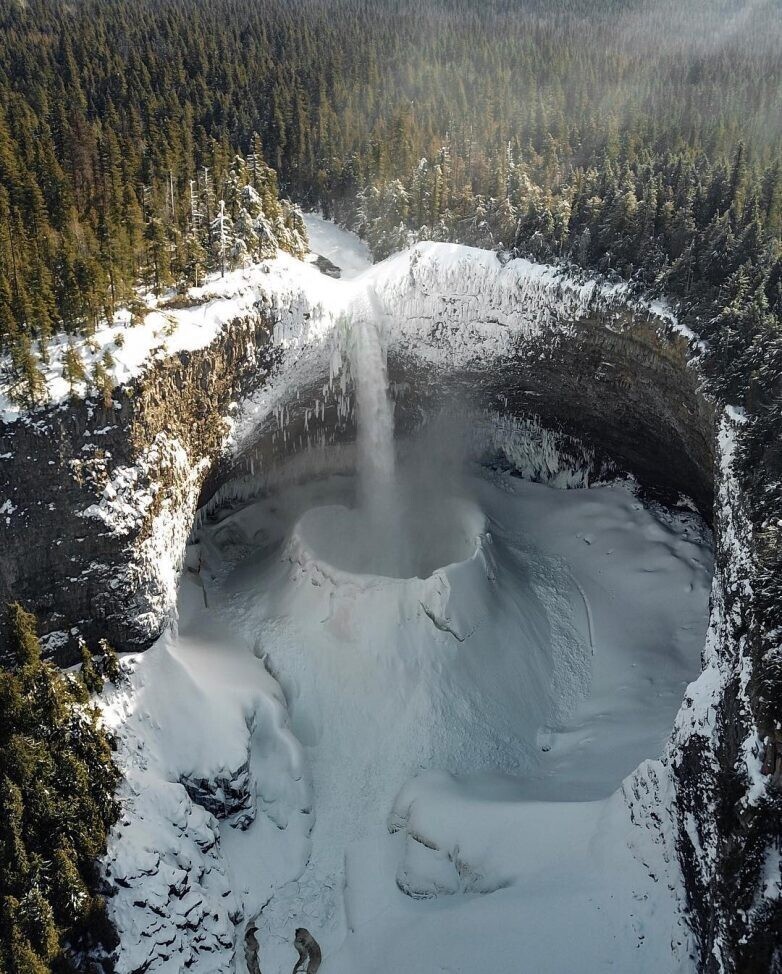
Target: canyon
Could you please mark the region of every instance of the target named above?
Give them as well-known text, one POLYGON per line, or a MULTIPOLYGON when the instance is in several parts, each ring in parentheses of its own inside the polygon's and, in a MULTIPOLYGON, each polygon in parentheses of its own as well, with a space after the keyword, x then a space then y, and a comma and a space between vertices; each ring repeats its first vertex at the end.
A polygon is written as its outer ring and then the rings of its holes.
POLYGON ((742 635, 752 582, 752 540, 732 463, 744 424, 741 410, 720 408, 702 390, 697 344, 664 306, 632 300, 623 288, 473 248, 423 243, 371 267, 359 240, 309 216, 310 241, 324 268, 287 257, 207 283, 184 307, 169 306, 160 350, 115 390, 111 405, 67 400, 0 428, 0 587, 38 611, 52 658, 71 664, 80 637, 108 636, 125 654, 126 682, 104 702, 126 776, 123 813, 104 865, 110 904, 123 941, 118 970, 243 970, 251 929, 263 974, 293 967, 293 928, 304 925, 324 944, 326 970, 513 969, 522 957, 542 972, 573 967, 720 971, 762 956, 762 899, 773 898, 774 852, 758 812, 770 777, 752 712, 752 661, 742 635), (752 909, 739 924, 726 908, 733 846, 749 836, 760 855, 738 868, 752 909), (742 813, 738 827, 720 810, 727 779, 742 813), (557 917, 570 908, 581 916, 571 937, 561 938, 557 917))

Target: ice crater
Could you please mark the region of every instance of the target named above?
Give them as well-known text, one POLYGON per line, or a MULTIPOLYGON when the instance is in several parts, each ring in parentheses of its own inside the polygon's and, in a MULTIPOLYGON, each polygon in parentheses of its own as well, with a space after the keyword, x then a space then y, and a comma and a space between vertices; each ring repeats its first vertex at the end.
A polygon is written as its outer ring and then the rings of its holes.
POLYGON ((397 524, 379 525, 362 509, 338 505, 318 506, 305 511, 293 528, 291 542, 300 562, 315 563, 332 577, 337 573, 354 576, 377 576, 402 579, 427 578, 438 570, 470 560, 480 548, 481 538, 487 531, 486 517, 477 505, 466 499, 447 499, 436 505, 410 506, 404 517, 404 532, 397 524))

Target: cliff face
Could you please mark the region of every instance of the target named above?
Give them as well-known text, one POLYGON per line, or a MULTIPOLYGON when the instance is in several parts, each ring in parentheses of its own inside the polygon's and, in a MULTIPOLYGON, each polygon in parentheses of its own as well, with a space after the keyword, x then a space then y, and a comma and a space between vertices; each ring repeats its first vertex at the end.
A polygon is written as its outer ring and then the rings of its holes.
POLYGON ((743 417, 728 412, 721 417, 716 430, 717 450, 714 527, 715 541, 715 573, 712 587, 709 628, 703 655, 703 673, 687 690, 668 749, 668 761, 675 775, 677 847, 688 893, 692 924, 700 944, 702 970, 708 974, 731 972, 762 974, 782 970, 782 904, 778 895, 782 860, 782 762, 779 743, 779 723, 770 725, 762 713, 762 635, 768 627, 761 604, 762 582, 747 502, 742 492, 736 461, 744 429, 743 417))
POLYGON ((4 501, 0 530, 0 601, 18 599, 38 613, 48 652, 60 663, 75 662, 78 633, 89 641, 104 636, 123 650, 146 648, 160 633, 173 611, 180 562, 203 479, 221 452, 228 429, 229 404, 261 384, 273 360, 268 328, 259 313, 235 322, 207 348, 159 360, 132 383, 116 390, 110 407, 80 399, 0 427, 0 494, 4 501))
MULTIPOLYGON (((404 432, 446 403, 451 411, 468 408, 518 416, 537 416, 543 424, 585 440, 595 451, 596 459, 633 473, 645 487, 675 501, 681 493, 693 499, 707 520, 711 520, 714 474, 714 407, 701 392, 688 341, 667 318, 642 307, 630 308, 618 289, 571 281, 521 259, 504 265, 490 252, 447 245, 423 244, 372 269, 364 286, 342 312, 359 321, 369 313, 381 321, 388 345, 390 379, 396 395, 396 428, 404 432)), ((350 376, 343 363, 349 356, 349 341, 337 330, 329 350, 287 396, 275 398, 272 412, 268 394, 246 404, 237 449, 207 485, 204 500, 222 483, 251 473, 303 447, 349 436, 354 417, 350 376)), ((281 321, 289 313, 278 308, 281 321)))
MULTIPOLYGON (((754 608, 753 538, 732 464, 742 423, 721 413, 702 395, 687 341, 659 316, 554 277, 501 266, 489 253, 455 267, 451 248, 425 245, 373 278, 370 305, 388 320, 390 371, 396 388, 398 427, 413 426, 425 414, 453 401, 514 420, 535 415, 543 425, 585 440, 593 450, 592 474, 613 466, 633 473, 645 489, 668 500, 690 496, 714 527, 717 558, 703 676, 688 689, 666 756, 655 777, 672 780, 674 799, 666 807, 675 824, 694 931, 701 945, 703 971, 771 971, 780 963, 779 906, 768 877, 779 871, 779 819, 773 805, 782 783, 753 717, 753 649, 759 623, 754 608)), ((50 651, 60 662, 73 662, 76 630, 89 639, 105 636, 122 650, 145 648, 161 633, 175 606, 177 572, 196 509, 243 479, 251 486, 255 475, 303 448, 351 438, 353 411, 350 378, 334 379, 345 356, 344 340, 326 332, 305 356, 307 366, 286 374, 278 336, 329 313, 301 294, 286 305, 266 302, 222 331, 209 347, 155 361, 144 374, 119 391, 111 408, 76 402, 0 428, 0 599, 18 598, 40 615, 50 651), (234 448, 224 448, 237 401, 234 448)), ((501 442, 496 449, 513 466, 514 451, 501 442)))

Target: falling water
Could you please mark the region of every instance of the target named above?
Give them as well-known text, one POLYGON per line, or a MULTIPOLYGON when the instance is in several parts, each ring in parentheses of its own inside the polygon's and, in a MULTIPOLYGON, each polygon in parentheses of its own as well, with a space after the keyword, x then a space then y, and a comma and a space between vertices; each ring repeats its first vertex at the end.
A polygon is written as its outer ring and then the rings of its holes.
POLYGON ((352 368, 356 384, 358 440, 358 494, 359 508, 365 520, 369 538, 375 547, 375 560, 385 564, 389 571, 399 566, 404 550, 404 519, 402 515, 395 465, 394 422, 394 406, 389 393, 386 351, 382 335, 382 311, 375 295, 368 291, 367 313, 354 320, 354 338, 352 368))
POLYGON ((354 358, 354 367, 357 390, 359 471, 360 477, 360 505, 367 510, 371 510, 378 504, 382 506, 395 489, 395 464, 393 407, 389 397, 386 359, 377 324, 373 321, 363 321, 357 330, 354 358))

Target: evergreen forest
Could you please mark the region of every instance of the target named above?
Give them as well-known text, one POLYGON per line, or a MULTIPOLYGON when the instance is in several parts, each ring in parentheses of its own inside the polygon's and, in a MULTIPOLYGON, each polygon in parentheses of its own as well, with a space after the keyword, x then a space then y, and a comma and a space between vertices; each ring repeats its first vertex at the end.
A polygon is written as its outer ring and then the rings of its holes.
POLYGON ((628 0, 193 0, 9 0, 0 11, 0 339, 21 379, 20 396, 33 405, 43 392, 34 372, 53 331, 88 332, 138 289, 194 284, 206 273, 267 255, 279 244, 295 252, 303 245, 295 210, 277 192, 334 217, 364 235, 378 258, 417 238, 452 239, 585 266, 676 297, 716 350, 715 381, 728 395, 761 399, 771 363, 780 366, 782 178, 782 30, 778 5, 716 0, 643 4, 628 0))
POLYGON ((103 687, 105 679, 119 679, 119 665, 113 651, 105 644, 97 660, 83 647, 80 676, 63 675, 53 665, 42 660, 34 617, 16 603, 7 608, 6 631, 12 666, 0 671, 0 973, 5 974, 63 974, 82 969, 111 950, 117 941, 100 896, 95 892, 99 884, 97 860, 105 850, 107 832, 120 812, 114 794, 120 775, 112 760, 111 741, 100 725, 98 711, 89 704, 90 695, 103 687))

